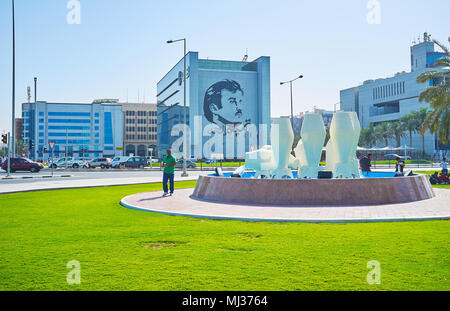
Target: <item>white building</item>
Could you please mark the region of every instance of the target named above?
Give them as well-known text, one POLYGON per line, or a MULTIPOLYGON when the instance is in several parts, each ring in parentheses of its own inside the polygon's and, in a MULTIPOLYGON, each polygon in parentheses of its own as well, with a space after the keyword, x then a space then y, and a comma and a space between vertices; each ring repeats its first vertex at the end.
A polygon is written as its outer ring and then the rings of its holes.
POLYGON ((23 136, 25 143, 29 146, 30 138, 34 143, 34 147, 30 152, 30 158, 37 160, 48 160, 50 156, 49 149, 49 142, 55 142, 54 157, 64 157, 66 153, 77 159, 88 159, 96 157, 113 157, 123 155, 123 117, 121 105, 115 100, 99 100, 89 104, 75 103, 49 103, 42 101, 35 103, 22 103, 23 127, 23 136))
POLYGON ((157 104, 141 103, 121 103, 124 119, 123 131, 124 133, 124 155, 151 156, 149 155, 155 156, 158 154, 157 145, 157 104))
MULTIPOLYGON (((450 70, 448 69, 442 69, 432 68, 435 61, 446 54, 435 51, 435 44, 431 41, 429 36, 425 33, 423 42, 416 44, 411 47, 411 72, 406 72, 398 73, 392 77, 366 81, 361 85, 340 91, 341 109, 344 111, 356 111, 360 120, 362 128, 366 128, 371 122, 375 125, 382 122, 391 121, 397 121, 404 116, 413 111, 417 111, 424 107, 429 108, 429 104, 424 102, 419 102, 418 98, 421 93, 437 81, 430 81, 429 83, 419 84, 416 81, 417 77, 425 71, 436 70, 450 70)), ((441 146, 435 135, 431 135, 428 131, 425 136, 425 150, 427 154, 433 154, 446 147, 441 146)), ((413 135, 413 147, 419 151, 422 150, 422 137, 417 133, 413 135)), ((410 144, 409 133, 401 141, 401 145, 410 144)), ((394 140, 390 144, 395 145, 394 140)))

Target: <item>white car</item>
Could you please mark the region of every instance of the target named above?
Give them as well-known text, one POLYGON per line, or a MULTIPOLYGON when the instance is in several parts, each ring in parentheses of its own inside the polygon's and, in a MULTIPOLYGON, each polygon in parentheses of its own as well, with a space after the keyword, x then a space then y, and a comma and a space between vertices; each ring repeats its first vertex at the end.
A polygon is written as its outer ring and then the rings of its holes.
POLYGON ((89 168, 89 166, 87 162, 80 160, 71 160, 73 161, 68 161, 67 166, 67 167, 76 169, 81 168, 89 168))
POLYGON ((53 163, 51 161, 49 164, 49 168, 53 168, 52 167, 55 169, 59 167, 63 167, 63 168, 67 166, 67 168, 76 168, 74 169, 83 168, 88 168, 88 165, 84 162, 80 160, 75 160, 74 158, 70 157, 68 157, 67 160, 67 165, 66 162, 66 158, 63 158, 59 159, 53 163))
MULTIPOLYGON (((52 167, 56 169, 56 168, 61 167, 65 167, 66 159, 67 158, 61 158, 53 162, 54 161, 49 161, 48 166, 50 168, 52 167)), ((67 160, 68 164, 71 161, 73 161, 73 159, 72 157, 68 157, 67 160)), ((68 166, 69 168, 69 165, 68 166)))
POLYGON ((127 162, 130 157, 128 156, 120 156, 115 158, 114 158, 111 163, 111 167, 113 168, 117 168, 122 164, 126 162, 127 162))

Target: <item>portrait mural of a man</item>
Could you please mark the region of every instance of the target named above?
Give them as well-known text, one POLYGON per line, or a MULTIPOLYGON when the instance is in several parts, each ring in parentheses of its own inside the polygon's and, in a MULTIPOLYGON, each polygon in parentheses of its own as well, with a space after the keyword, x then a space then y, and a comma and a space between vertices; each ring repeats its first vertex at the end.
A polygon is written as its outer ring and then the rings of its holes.
POLYGON ((233 80, 224 79, 210 86, 205 93, 204 102, 204 116, 209 122, 217 124, 221 127, 226 126, 231 126, 235 128, 242 128, 251 123, 251 120, 246 112, 246 109, 244 97, 245 94, 239 83, 233 80))

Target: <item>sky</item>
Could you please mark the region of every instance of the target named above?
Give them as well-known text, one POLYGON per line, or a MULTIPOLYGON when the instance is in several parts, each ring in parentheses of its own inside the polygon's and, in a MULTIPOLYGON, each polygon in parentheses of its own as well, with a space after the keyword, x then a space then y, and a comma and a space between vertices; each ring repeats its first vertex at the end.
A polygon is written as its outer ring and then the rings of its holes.
MULTIPOLYGON (((168 39, 187 38, 188 50, 199 52, 200 58, 241 60, 248 50, 249 60, 264 56, 271 56, 271 113, 273 117, 290 114, 290 101, 289 86, 280 86, 280 82, 303 74, 305 79, 296 81, 294 87, 294 110, 296 114, 316 107, 333 110, 335 104, 339 102, 339 91, 359 84, 366 80, 391 76, 397 72, 410 70, 410 45, 426 31, 445 44, 450 33, 450 0, 286 0, 280 1, 256 0, 252 1, 160 0, 70 0, 80 3, 80 24, 69 24, 66 16, 73 10, 67 7, 69 0, 16 0, 16 116, 21 116, 21 103, 27 101, 26 87, 34 85, 33 78, 38 76, 38 99, 50 102, 89 102, 101 98, 115 98, 131 102, 143 101, 145 92, 145 102, 156 103, 156 84, 182 56, 182 44, 165 44, 168 39), (372 3, 379 5, 380 14, 376 14, 372 3)), ((12 82, 12 24, 10 0, 0 0, 0 132, 11 130, 12 82)))

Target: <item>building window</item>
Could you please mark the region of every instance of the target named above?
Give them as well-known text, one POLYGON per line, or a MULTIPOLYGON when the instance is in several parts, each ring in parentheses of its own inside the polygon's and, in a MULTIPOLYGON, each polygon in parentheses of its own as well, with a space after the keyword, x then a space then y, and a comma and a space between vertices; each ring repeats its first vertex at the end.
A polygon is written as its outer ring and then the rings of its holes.
POLYGON ((111 112, 105 112, 104 115, 104 140, 105 144, 113 144, 113 134, 112 121, 112 117, 111 112))
POLYGON ((90 113, 74 112, 50 112, 49 111, 48 116, 54 116, 71 117, 90 117, 91 115, 90 113))
MULTIPOLYGON (((90 120, 82 119, 49 119, 48 122, 51 123, 79 123, 84 124, 82 123, 88 124, 92 122, 90 120)), ((43 124, 44 120, 45 119, 41 119, 40 118, 40 123, 42 121, 43 124)))

